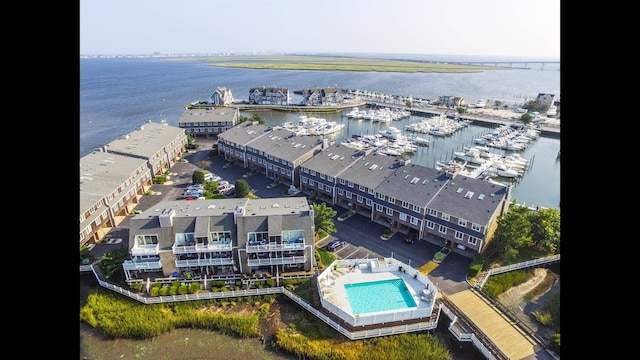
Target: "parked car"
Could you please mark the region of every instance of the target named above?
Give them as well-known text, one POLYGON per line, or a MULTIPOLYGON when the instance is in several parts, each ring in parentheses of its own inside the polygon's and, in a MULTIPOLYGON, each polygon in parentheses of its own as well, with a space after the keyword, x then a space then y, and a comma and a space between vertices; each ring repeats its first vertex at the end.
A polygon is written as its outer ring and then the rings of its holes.
POLYGON ((339 248, 345 245, 346 244, 344 241, 338 240, 333 240, 325 246, 325 250, 330 251, 334 251, 339 248))
POLYGON ((182 198, 184 199, 191 198, 197 198, 203 195, 205 191, 201 190, 202 191, 196 190, 187 190, 182 194, 182 198))
POLYGON ((231 184, 228 181, 224 180, 220 181, 218 181, 218 189, 229 186, 231 184))
POLYGON ((212 173, 208 173, 204 175, 204 180, 207 181, 220 181, 221 179, 221 177, 212 173))
POLYGON ((224 195, 229 196, 233 196, 235 192, 235 187, 234 185, 230 185, 228 189, 224 193, 224 195))

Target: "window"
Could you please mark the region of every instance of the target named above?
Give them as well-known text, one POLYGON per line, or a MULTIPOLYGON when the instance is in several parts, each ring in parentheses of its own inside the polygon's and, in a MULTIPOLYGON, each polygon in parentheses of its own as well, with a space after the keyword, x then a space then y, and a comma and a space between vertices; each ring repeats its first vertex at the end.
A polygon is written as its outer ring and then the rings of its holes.
POLYGON ((380 193, 378 193, 377 196, 378 199, 385 200, 385 195, 384 195, 380 193))
POLYGON ((418 218, 411 216, 410 219, 410 223, 414 225, 417 225, 419 221, 418 222, 418 218))
POLYGON ((380 204, 376 204, 376 209, 378 212, 382 212, 383 210, 383 206, 380 204))
POLYGON ((310 173, 312 176, 316 176, 316 171, 312 170, 311 169, 310 173))
POLYGON ((306 184, 307 183, 307 179, 308 178, 304 177, 301 179, 302 183, 306 184))
POLYGON ((362 203, 363 201, 363 197, 359 195, 357 197, 357 202, 362 203))
POLYGON ((394 197, 389 196, 388 201, 389 203, 394 204, 395 204, 396 200, 394 197))
POLYGON ((407 214, 403 213, 399 213, 399 219, 403 221, 406 221, 407 217, 407 214))
POLYGON ((212 232, 210 233, 210 237, 213 242, 219 242, 222 244, 231 244, 231 232, 229 231, 223 231, 219 232, 212 232))
POLYGON ((371 206, 372 206, 373 203, 371 199, 367 198, 365 202, 366 205, 371 206))
POLYGON ((315 186, 315 181, 313 180, 309 180, 309 185, 311 186, 315 186))
POLYGON ((478 238, 473 237, 469 236, 469 238, 467 242, 472 245, 477 245, 478 239, 478 238))
POLYGON ((368 192, 367 190, 368 193, 373 195, 375 192, 373 188, 368 188, 368 192))
POLYGON ((442 219, 448 221, 449 221, 450 217, 450 215, 448 214, 442 213, 442 219))
POLYGON ((420 213, 422 212, 422 210, 420 206, 414 205, 413 206, 413 211, 420 213))
POLYGON ((472 222, 471 229, 475 231, 479 231, 481 230, 481 226, 477 224, 473 223, 472 222))
POLYGON ((344 194, 344 190, 341 188, 339 188, 338 191, 338 195, 343 196, 344 194))
POLYGON ((318 183, 318 189, 323 190, 324 188, 324 184, 320 183, 318 183))
POLYGON ((352 197, 352 193, 350 192, 346 192, 346 198, 351 199, 352 197))
POLYGON ((339 179, 339 183, 343 185, 346 183, 345 179, 341 179, 343 178, 339 179))
POLYGON ((429 209, 429 215, 433 216, 437 216, 437 210, 433 209, 429 209))
POLYGON ((158 244, 158 239, 157 235, 136 235, 135 237, 135 241, 137 245, 154 245, 158 244))
POLYGON ((455 239, 462 240, 463 238, 463 233, 459 231, 455 231, 455 236, 454 234, 455 239))
POLYGON ((443 234, 446 234, 447 232, 447 227, 443 225, 439 225, 439 232, 443 234))
POLYGON ((362 192, 366 191, 366 187, 362 185, 359 185, 358 189, 361 191, 364 191, 362 192))
POLYGON ((354 186, 353 182, 349 181, 347 184, 348 187, 353 188, 354 186))
POLYGON ((408 209, 410 205, 409 204, 408 202, 404 201, 403 200, 401 206, 406 209, 408 209))
POLYGON ((389 207, 387 207, 386 210, 386 214, 392 216, 393 214, 393 209, 389 207))
POLYGON ((467 221, 463 219, 458 219, 458 225, 465 227, 467 226, 467 221))
POLYGON ((319 176, 320 178, 324 180, 326 177, 324 173, 321 173, 319 176))

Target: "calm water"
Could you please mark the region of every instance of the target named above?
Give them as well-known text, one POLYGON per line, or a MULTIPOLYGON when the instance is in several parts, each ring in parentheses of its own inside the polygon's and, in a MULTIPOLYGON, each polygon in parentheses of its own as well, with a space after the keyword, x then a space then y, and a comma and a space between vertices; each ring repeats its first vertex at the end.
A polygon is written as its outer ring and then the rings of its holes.
MULTIPOLYGON (((207 99, 218 86, 229 88, 236 99, 247 98, 249 89, 258 86, 273 86, 287 88, 291 91, 312 87, 339 87, 431 99, 444 95, 459 96, 472 103, 479 99, 521 103, 535 98, 538 93, 560 94, 560 71, 547 64, 544 69, 489 71, 472 74, 412 74, 369 72, 362 73, 334 71, 288 71, 215 68, 200 62, 170 61, 149 58, 145 59, 80 59, 80 157, 90 153, 93 149, 135 129, 149 119, 155 122, 166 120, 169 125, 176 126, 185 106, 192 101, 207 99)), ((524 177, 514 184, 513 199, 527 205, 560 208, 560 163, 556 158, 561 140, 541 137, 520 154, 534 163, 524 177)), ((421 148, 410 157, 414 163, 430 166, 453 157, 452 153, 472 144, 472 139, 487 132, 489 128, 472 125, 447 138, 430 137, 431 146, 421 148)), ((376 133, 390 125, 402 130, 409 123, 420 121, 420 117, 413 116, 404 120, 383 124, 362 120, 348 120, 340 113, 321 115, 328 120, 344 122, 347 126, 340 133, 329 136, 339 142, 355 134, 376 133)), ((299 114, 266 111, 258 113, 270 126, 289 121, 297 122, 299 114)), ((293 96, 293 102, 300 101, 299 97, 293 96)))

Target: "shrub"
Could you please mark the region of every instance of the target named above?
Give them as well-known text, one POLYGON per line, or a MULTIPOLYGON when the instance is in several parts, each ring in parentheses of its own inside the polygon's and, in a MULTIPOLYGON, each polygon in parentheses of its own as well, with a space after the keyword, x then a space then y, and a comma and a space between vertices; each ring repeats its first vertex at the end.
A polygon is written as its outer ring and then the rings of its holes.
POLYGON ((442 261, 444 259, 445 255, 441 252, 438 252, 434 254, 434 261, 442 261))
POLYGON ((167 179, 166 175, 160 175, 155 177, 154 177, 152 181, 154 185, 155 184, 164 184, 167 180, 167 179))

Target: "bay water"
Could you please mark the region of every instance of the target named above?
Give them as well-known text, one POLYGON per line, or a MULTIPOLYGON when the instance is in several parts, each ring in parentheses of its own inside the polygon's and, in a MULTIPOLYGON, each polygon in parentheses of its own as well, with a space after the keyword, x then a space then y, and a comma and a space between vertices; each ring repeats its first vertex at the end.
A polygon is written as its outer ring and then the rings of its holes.
MULTIPOLYGON (((155 58, 106 58, 84 59, 80 60, 80 157, 88 154, 96 148, 134 130, 148 120, 155 122, 165 121, 176 127, 186 105, 197 100, 205 100, 219 87, 229 87, 235 99, 246 99, 250 88, 262 86, 288 88, 292 96, 292 103, 301 100, 292 91, 308 88, 336 87, 434 100, 443 95, 461 97, 470 103, 483 98, 489 105, 496 100, 511 104, 520 104, 533 99, 540 93, 560 94, 560 70, 548 64, 542 69, 524 69, 494 70, 465 74, 457 74, 324 71, 235 69, 210 66, 201 61, 170 60, 155 58)), ((520 155, 530 160, 531 166, 524 176, 513 183, 512 199, 521 204, 560 209, 560 161, 557 157, 560 147, 560 139, 540 137, 529 145, 520 155)), ((454 151, 462 151, 462 147, 473 145, 473 139, 489 132, 490 128, 472 124, 450 136, 442 138, 424 135, 432 142, 409 156, 413 163, 431 167, 437 162, 452 159, 454 151)), ((342 131, 328 136, 339 143, 355 134, 373 134, 392 126, 404 130, 406 125, 424 119, 416 116, 388 123, 376 123, 365 120, 346 119, 345 112, 310 114, 346 124, 342 131)), ((259 115, 271 126, 287 122, 297 122, 301 112, 259 111, 259 115)), ((240 112, 245 116, 252 116, 250 112, 240 112)))

